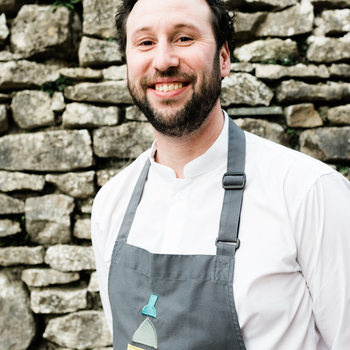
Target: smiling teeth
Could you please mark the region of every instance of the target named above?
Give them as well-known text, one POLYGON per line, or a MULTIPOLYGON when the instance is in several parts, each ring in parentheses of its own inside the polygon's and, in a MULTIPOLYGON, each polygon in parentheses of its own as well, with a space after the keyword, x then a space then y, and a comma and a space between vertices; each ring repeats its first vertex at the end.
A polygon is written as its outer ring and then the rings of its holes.
POLYGON ((179 89, 183 87, 183 85, 182 83, 172 84, 166 85, 168 84, 159 85, 155 85, 155 90, 162 92, 170 92, 179 89))

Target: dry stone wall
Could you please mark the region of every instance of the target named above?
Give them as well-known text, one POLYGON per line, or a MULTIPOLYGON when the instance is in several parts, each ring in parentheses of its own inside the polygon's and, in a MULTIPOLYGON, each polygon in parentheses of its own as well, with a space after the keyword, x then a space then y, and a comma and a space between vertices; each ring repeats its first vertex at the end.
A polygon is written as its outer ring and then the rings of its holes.
MULTIPOLYGON (((153 138, 152 130, 145 117, 134 104, 124 81, 126 70, 115 39, 116 34, 113 17, 120 0, 86 0, 75 4, 75 10, 62 6, 53 11, 51 0, 0 0, 0 350, 111 349, 112 342, 101 307, 90 234, 90 215, 94 197, 99 188, 151 145, 153 138)), ((327 163, 349 177, 350 153, 350 0, 228 0, 236 14, 236 46, 232 58, 231 73, 222 83, 222 105, 231 117, 245 130, 305 153, 327 163)))

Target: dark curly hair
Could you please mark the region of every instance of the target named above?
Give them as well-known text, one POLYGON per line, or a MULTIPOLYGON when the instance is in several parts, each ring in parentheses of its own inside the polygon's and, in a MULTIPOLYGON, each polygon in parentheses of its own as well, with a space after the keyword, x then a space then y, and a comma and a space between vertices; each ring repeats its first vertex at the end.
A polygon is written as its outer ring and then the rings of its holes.
MULTIPOLYGON (((205 0, 210 8, 212 15, 211 21, 216 41, 218 52, 227 41, 227 43, 231 54, 234 47, 234 12, 229 13, 227 4, 221 0, 205 0)), ((126 23, 129 15, 137 1, 138 0, 123 0, 122 4, 119 8, 115 16, 115 19, 117 31, 117 41, 119 45, 119 49, 122 54, 124 62, 126 61, 125 57, 126 43, 126 23)))

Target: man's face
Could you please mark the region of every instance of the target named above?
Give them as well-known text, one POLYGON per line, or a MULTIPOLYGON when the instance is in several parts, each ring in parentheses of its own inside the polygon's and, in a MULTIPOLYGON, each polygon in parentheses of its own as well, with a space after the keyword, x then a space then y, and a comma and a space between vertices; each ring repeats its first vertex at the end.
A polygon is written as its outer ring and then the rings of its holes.
POLYGON ((221 89, 221 77, 228 75, 227 68, 224 73, 221 66, 229 54, 226 47, 217 52, 215 39, 210 20, 211 16, 210 10, 205 0, 139 0, 135 5, 127 21, 127 43, 126 48, 128 83, 129 89, 136 103, 145 114, 156 130, 166 135, 177 137, 190 134, 199 128, 209 115, 213 108, 217 104, 221 89))

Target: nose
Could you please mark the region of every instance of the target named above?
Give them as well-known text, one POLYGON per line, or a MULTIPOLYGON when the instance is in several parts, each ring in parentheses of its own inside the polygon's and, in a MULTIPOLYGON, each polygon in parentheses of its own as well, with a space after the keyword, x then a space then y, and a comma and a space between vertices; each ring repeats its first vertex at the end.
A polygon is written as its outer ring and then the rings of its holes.
POLYGON ((171 43, 168 42, 164 40, 165 41, 159 41, 157 45, 156 50, 154 50, 155 56, 153 60, 153 64, 152 65, 154 69, 158 70, 163 72, 172 67, 178 67, 180 61, 177 53, 174 47, 172 47, 171 43))

